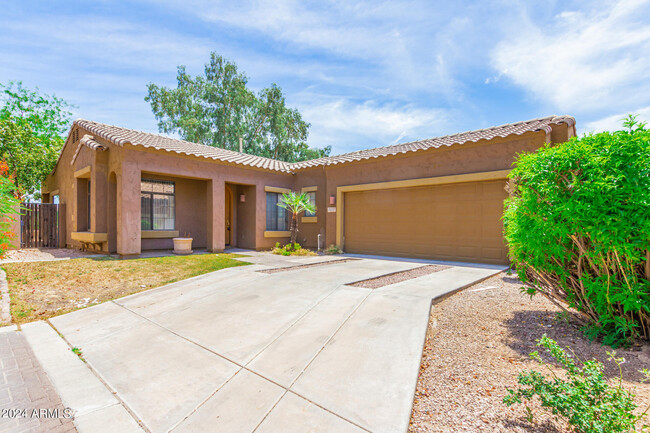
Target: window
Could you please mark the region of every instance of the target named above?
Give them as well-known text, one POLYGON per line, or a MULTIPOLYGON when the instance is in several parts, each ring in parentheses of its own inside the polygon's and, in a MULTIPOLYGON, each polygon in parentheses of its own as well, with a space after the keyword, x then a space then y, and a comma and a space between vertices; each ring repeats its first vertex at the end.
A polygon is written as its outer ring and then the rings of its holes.
POLYGON ((141 184, 141 230, 175 230, 175 185, 173 181, 152 180, 142 179, 141 184))
POLYGON ((288 212, 283 208, 278 205, 282 197, 281 193, 270 192, 266 192, 266 231, 286 231, 288 226, 288 212))
MULTIPOLYGON (((314 191, 310 192, 308 192, 306 193, 308 197, 311 204, 316 205, 316 192, 314 191)), ((306 211, 304 212, 304 216, 308 217, 312 217, 316 216, 316 213, 315 212, 313 213, 306 211)))

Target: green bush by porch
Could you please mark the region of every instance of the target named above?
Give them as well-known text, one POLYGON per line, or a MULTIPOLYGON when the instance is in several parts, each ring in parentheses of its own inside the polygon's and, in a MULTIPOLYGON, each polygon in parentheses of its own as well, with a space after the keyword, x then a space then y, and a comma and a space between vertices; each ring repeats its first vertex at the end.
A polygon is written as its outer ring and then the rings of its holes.
POLYGON ((510 176, 512 180, 512 197, 507 201, 504 218, 505 232, 512 260, 522 281, 526 282, 531 294, 540 292, 560 304, 565 304, 579 311, 585 321, 590 337, 603 336, 605 344, 616 345, 628 343, 633 338, 650 338, 650 132, 632 120, 627 122, 628 131, 607 132, 575 138, 562 145, 544 147, 533 153, 521 155, 510 176))

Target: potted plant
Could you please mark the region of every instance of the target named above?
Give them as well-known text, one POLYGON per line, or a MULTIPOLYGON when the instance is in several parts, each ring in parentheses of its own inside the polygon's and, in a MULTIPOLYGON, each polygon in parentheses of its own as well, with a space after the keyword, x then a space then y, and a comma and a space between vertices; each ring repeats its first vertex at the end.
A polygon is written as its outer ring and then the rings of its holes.
POLYGON ((182 237, 173 238, 174 250, 174 254, 178 254, 182 255, 193 254, 192 248, 192 244, 193 238, 188 235, 190 234, 186 234, 182 237))

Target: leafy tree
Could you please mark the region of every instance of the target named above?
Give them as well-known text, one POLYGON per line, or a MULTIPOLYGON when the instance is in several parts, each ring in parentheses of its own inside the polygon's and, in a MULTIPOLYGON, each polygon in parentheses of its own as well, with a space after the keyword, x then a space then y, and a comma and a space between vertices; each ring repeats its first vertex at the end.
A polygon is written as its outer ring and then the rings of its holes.
POLYGON ((149 103, 158 122, 159 131, 167 133, 178 133, 186 140, 216 147, 238 151, 241 138, 244 152, 291 162, 317 158, 329 155, 331 147, 320 149, 310 148, 306 143, 309 126, 297 110, 287 107, 284 95, 280 87, 274 84, 256 94, 247 87, 248 79, 245 74, 239 72, 236 64, 227 60, 215 53, 211 53, 210 62, 205 65, 204 76, 190 77, 183 66, 178 67, 176 88, 161 87, 152 83, 148 84, 148 95, 144 98, 149 103))
POLYGON ((278 206, 288 210, 292 213, 291 226, 290 225, 291 237, 291 244, 293 249, 295 249, 298 230, 297 225, 297 219, 299 214, 306 211, 312 213, 316 213, 316 206, 310 201, 307 193, 298 194, 292 191, 288 193, 284 193, 281 200, 279 201, 278 206))
POLYGON ((627 131, 608 132, 583 136, 557 146, 546 146, 533 153, 521 155, 510 175, 513 188, 504 213, 505 235, 509 245, 511 258, 521 279, 526 283, 530 294, 541 293, 562 307, 566 305, 577 310, 585 323, 589 337, 603 336, 605 344, 616 346, 629 343, 634 338, 650 339, 650 131, 632 117, 626 120, 627 131))
POLYGON ((70 122, 71 114, 68 110, 71 106, 63 100, 53 95, 44 95, 39 93, 38 88, 34 91, 24 88, 21 82, 10 82, 6 85, 0 84, 2 91, 0 95, 0 158, 7 162, 9 171, 14 178, 15 189, 19 197, 26 195, 40 196, 40 184, 51 171, 56 163, 59 152, 64 142, 64 137, 70 122))

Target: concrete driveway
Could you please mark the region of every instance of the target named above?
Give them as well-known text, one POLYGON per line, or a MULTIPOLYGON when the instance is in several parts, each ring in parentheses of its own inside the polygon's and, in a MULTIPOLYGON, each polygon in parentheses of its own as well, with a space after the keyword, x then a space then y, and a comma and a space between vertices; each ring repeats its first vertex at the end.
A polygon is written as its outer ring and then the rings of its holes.
MULTIPOLYGON (((75 422, 79 431, 224 432, 402 432, 407 430, 432 299, 476 282, 500 271, 494 266, 455 266, 440 272, 373 290, 347 286, 348 283, 422 266, 417 262, 365 259, 269 274, 257 272, 272 267, 267 256, 257 254, 251 260, 260 264, 223 270, 50 319, 54 329, 43 321, 26 325, 22 329, 65 404, 76 410, 75 422), (70 350, 70 346, 81 349, 87 364, 82 364, 70 350)), ((315 258, 292 259, 294 265, 323 259, 315 258)))

